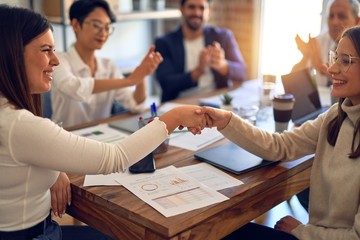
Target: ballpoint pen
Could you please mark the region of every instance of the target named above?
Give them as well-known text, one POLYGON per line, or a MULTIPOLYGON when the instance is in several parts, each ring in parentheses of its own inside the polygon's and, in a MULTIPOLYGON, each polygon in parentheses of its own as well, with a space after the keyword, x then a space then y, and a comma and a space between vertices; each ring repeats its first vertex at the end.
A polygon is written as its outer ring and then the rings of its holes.
POLYGON ((154 117, 158 116, 157 115, 157 111, 155 102, 153 102, 150 107, 151 116, 154 117))
POLYGON ((155 102, 153 104, 154 115, 157 116, 157 108, 155 102))

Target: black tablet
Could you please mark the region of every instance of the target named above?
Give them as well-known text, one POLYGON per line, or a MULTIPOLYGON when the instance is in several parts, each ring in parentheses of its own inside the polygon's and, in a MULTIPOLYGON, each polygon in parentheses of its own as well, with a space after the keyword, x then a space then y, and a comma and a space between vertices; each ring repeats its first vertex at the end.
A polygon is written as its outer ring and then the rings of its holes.
POLYGON ((195 154, 195 158, 220 168, 231 172, 236 174, 240 174, 254 169, 270 165, 271 164, 277 163, 277 161, 273 161, 265 160, 249 152, 233 143, 226 144, 199 152, 195 154))

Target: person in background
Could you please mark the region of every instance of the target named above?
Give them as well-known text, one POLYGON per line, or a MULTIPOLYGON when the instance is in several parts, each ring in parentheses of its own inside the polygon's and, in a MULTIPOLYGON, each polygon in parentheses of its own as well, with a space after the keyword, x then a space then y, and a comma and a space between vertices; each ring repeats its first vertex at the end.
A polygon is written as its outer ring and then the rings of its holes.
MULTIPOLYGON (((359 24, 360 16, 359 18, 360 8, 358 0, 330 0, 327 5, 327 20, 328 30, 315 38, 309 37, 308 43, 304 42, 297 34, 296 39, 297 45, 303 56, 300 62, 293 67, 292 72, 294 72, 304 68, 314 69, 316 84, 319 86, 330 87, 331 83, 330 78, 327 73, 325 65, 328 61, 329 50, 335 50, 342 33, 345 28, 355 26, 359 24)), ((298 199, 302 206, 308 211, 309 205, 309 189, 306 189, 298 194, 297 195, 298 199)), ((331 103, 337 102, 335 98, 331 97, 331 103)))
POLYGON ((224 239, 253 239, 280 240, 285 239, 322 240, 359 239, 360 225, 360 201, 359 197, 360 187, 360 97, 360 26, 355 26, 344 31, 340 39, 335 53, 330 55, 330 65, 327 70, 333 83, 332 96, 339 98, 339 102, 332 105, 328 111, 318 116, 315 120, 309 121, 297 128, 281 133, 270 133, 253 126, 231 112, 203 106, 202 113, 206 114, 208 127, 216 127, 225 137, 247 150, 265 159, 287 161, 296 159, 309 154, 315 154, 311 172, 310 187, 310 201, 309 222, 304 224, 290 216, 286 216, 277 222, 274 229, 250 223, 239 229, 224 239))
POLYGON ((306 68, 310 68, 315 70, 315 77, 316 81, 319 86, 327 86, 329 77, 324 66, 328 61, 328 52, 335 49, 337 44, 344 29, 350 27, 358 25, 360 20, 359 13, 360 15, 360 8, 358 0, 329 0, 326 11, 327 15, 327 20, 328 30, 316 37, 309 37, 308 42, 302 40, 298 34, 295 39, 299 50, 303 56, 299 63, 293 66, 292 72, 294 72, 306 68))
POLYGON ((210 4, 210 0, 180 0, 180 8, 182 15, 182 25, 175 31, 169 33, 155 41, 156 50, 163 56, 164 60, 159 66, 156 71, 156 78, 160 84, 162 91, 161 101, 164 102, 178 98, 189 96, 193 96, 200 92, 208 91, 214 89, 232 86, 233 82, 240 83, 247 79, 247 72, 246 65, 232 33, 230 30, 205 25, 209 18, 210 4))
MULTIPOLYGON (((195 134, 200 133, 206 123, 204 116, 195 112, 201 110, 199 106, 185 106, 172 109, 145 126, 116 145, 99 142, 72 134, 46 118, 42 118, 41 99, 40 94, 50 90, 53 77, 54 68, 59 65, 59 61, 54 52, 54 40, 50 23, 43 16, 25 8, 12 7, 2 4, 0 8, 0 31, 5 37, 0 37, 0 174, 0 240, 10 240, 47 239, 58 240, 62 239, 62 231, 58 224, 51 220, 50 210, 52 205, 53 197, 57 198, 58 204, 63 206, 70 205, 71 201, 69 182, 64 181, 62 187, 60 183, 57 187, 64 191, 57 191, 58 196, 53 196, 49 189, 61 176, 60 172, 70 172, 80 174, 108 174, 124 170, 144 157, 162 143, 174 129, 180 126, 188 127, 195 134)), ((85 239, 109 239, 93 229, 87 236, 81 236, 85 239)), ((64 239, 74 239, 77 233, 64 233, 64 239)))
POLYGON ((116 20, 109 7, 108 3, 104 0, 78 0, 71 5, 69 15, 72 27, 76 36, 76 43, 66 52, 57 54, 61 64, 54 72, 53 76, 55 80, 53 86, 51 93, 53 116, 52 117, 53 121, 63 123, 63 127, 67 127, 110 116, 113 102, 114 99, 120 100, 123 106, 133 112, 139 112, 143 110, 143 104, 146 99, 146 90, 145 77, 152 74, 162 60, 161 55, 154 51, 154 46, 151 46, 148 52, 140 64, 128 77, 124 78, 121 72, 110 60, 96 57, 95 54, 96 50, 101 49, 114 29, 111 24, 116 20), (135 85, 135 90, 128 88, 135 85))

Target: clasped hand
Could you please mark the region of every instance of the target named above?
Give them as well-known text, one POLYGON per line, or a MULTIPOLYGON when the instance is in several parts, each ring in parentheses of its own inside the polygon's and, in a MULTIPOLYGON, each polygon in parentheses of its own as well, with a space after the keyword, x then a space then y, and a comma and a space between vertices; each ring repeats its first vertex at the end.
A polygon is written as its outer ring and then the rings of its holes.
MULTIPOLYGON (((231 118, 232 114, 230 111, 227 111, 210 107, 197 107, 195 110, 195 115, 196 116, 190 117, 195 119, 197 126, 196 124, 195 126, 193 122, 186 125, 184 126, 188 126, 188 130, 194 134, 201 134, 201 130, 202 130, 206 127, 208 128, 217 127, 218 130, 225 128, 228 124, 231 118)), ((183 128, 184 124, 181 124, 179 128, 183 128)), ((184 116, 185 118, 188 116, 184 116)))

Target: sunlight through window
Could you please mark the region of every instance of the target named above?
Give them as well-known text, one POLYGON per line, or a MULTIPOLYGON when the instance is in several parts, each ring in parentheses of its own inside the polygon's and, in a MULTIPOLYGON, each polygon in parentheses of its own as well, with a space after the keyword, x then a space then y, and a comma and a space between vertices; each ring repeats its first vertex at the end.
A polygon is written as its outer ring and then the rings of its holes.
POLYGON ((261 40, 260 59, 260 75, 265 74, 282 75, 290 72, 293 65, 300 61, 302 55, 297 48, 295 41, 296 34, 299 34, 302 39, 307 42, 309 33, 313 37, 317 36, 320 33, 321 27, 322 0, 263 0, 262 38, 261 40))

